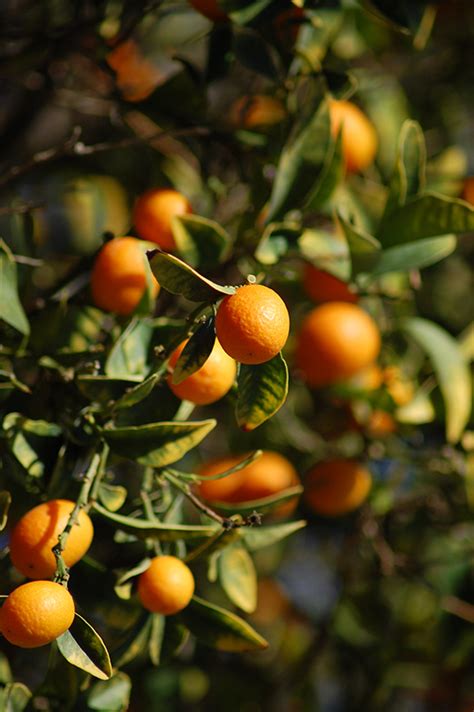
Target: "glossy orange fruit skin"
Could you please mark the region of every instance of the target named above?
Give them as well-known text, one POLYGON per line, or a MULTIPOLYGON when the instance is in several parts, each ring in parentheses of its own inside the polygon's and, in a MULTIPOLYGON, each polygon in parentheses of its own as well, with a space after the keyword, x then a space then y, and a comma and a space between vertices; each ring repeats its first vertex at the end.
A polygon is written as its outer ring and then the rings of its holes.
POLYGON ((189 0, 191 6, 198 12, 209 19, 213 22, 225 22, 229 19, 226 14, 219 6, 217 0, 189 0))
POLYGON ((142 194, 135 203, 133 214, 134 225, 139 236, 143 239, 156 244, 165 251, 171 251, 177 248, 171 226, 173 217, 189 214, 193 211, 190 204, 184 195, 174 189, 151 189, 142 194))
POLYGON ((332 301, 342 301, 355 304, 358 300, 358 296, 349 287, 346 283, 329 273, 319 269, 308 263, 305 266, 303 276, 303 286, 306 293, 310 299, 317 303, 324 303, 332 301))
POLYGON ((128 315, 137 307, 144 294, 147 287, 147 271, 149 272, 153 297, 157 296, 159 289, 159 285, 149 269, 145 255, 146 244, 136 238, 127 236, 114 238, 103 246, 95 260, 91 277, 91 291, 94 304, 101 309, 121 315, 128 315))
POLYGON ((379 355, 381 344, 380 334, 377 326, 371 317, 357 305, 341 302, 329 302, 313 309, 304 319, 298 335, 294 362, 309 386, 318 387, 329 385, 350 377, 374 362, 379 355))
POLYGON ((304 484, 305 489, 304 498, 309 509, 318 514, 330 517, 344 515, 358 508, 366 500, 372 485, 372 478, 368 469, 356 461, 340 459, 317 464, 310 470, 305 479, 304 484))
POLYGON ((372 123, 359 107, 349 101, 332 99, 329 104, 329 109, 332 135, 336 136, 342 124, 342 150, 347 171, 352 172, 362 171, 372 164, 377 153, 378 141, 376 130, 372 123))
MULTIPOLYGON (((299 478, 295 469, 288 459, 275 451, 264 451, 261 456, 245 467, 222 479, 203 481, 199 484, 198 493, 206 500, 218 502, 240 503, 269 497, 299 484, 299 478)), ((231 468, 240 462, 244 455, 220 458, 204 464, 199 471, 199 475, 210 477, 231 468)))
MULTIPOLYGON (((168 385, 175 395, 182 400, 187 400, 198 405, 207 405, 215 402, 224 396, 231 389, 236 377, 236 363, 224 350, 216 338, 212 352, 201 368, 178 384, 173 384, 171 374, 168 378, 168 385)), ((174 368, 187 342, 183 341, 172 354, 169 361, 170 368, 174 368)))
POLYGON ((38 580, 26 583, 13 590, 5 601, 0 611, 0 629, 4 637, 13 645, 24 648, 35 648, 48 644, 64 633, 71 625, 74 619, 75 609, 73 598, 66 588, 55 582, 38 580))
POLYGON ((244 364, 258 364, 268 361, 279 353, 284 346, 288 338, 290 322, 288 310, 280 296, 273 290, 263 285, 249 284, 238 288, 235 294, 225 297, 218 308, 216 319, 216 334, 224 350, 237 361, 244 364))
MULTIPOLYGON (((71 500, 55 499, 41 504, 28 511, 17 523, 13 529, 10 540, 10 555, 13 565, 25 576, 32 579, 45 579, 50 578, 54 575, 56 568, 56 561, 52 549, 58 542, 58 537, 66 526, 70 515, 75 505, 71 500)), ((63 556, 66 566, 71 567, 83 557, 89 548, 93 538, 94 532, 91 520, 87 513, 81 510, 78 516, 77 523, 72 529, 69 534, 63 556)))
POLYGON ((151 560, 150 567, 138 577, 138 596, 142 604, 147 610, 164 615, 172 615, 185 608, 191 600, 194 593, 195 585, 194 577, 188 566, 179 559, 173 556, 157 556, 151 560))

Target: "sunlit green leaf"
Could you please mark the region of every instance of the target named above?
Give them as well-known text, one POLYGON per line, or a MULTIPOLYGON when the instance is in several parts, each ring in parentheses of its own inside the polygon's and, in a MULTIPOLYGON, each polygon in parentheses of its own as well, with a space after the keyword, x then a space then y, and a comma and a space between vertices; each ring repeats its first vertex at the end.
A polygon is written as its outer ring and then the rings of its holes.
POLYGON ((4 529, 8 520, 8 513, 11 502, 11 495, 8 491, 2 490, 0 493, 0 532, 4 529))
POLYGON ((20 712, 24 711, 32 698, 32 693, 25 684, 17 682, 6 683, 4 688, 0 690, 0 709, 4 712, 20 712))
POLYGON ((201 302, 212 302, 236 291, 234 287, 220 285, 200 275, 197 271, 175 256, 157 250, 149 253, 151 269, 161 286, 171 293, 181 295, 192 301, 201 302))
POLYGON ((87 698, 88 709, 111 712, 124 712, 128 709, 131 690, 131 681, 128 675, 122 672, 116 672, 110 680, 104 681, 100 680, 92 685, 88 693, 87 698))
POLYGON ((197 268, 203 268, 216 265, 226 257, 232 240, 225 229, 215 221, 196 215, 184 215, 173 218, 172 225, 173 235, 180 255, 187 264, 197 268))
POLYGON ((238 424, 245 431, 252 431, 277 412, 284 403, 288 392, 288 370, 285 359, 279 354, 272 359, 263 364, 255 365, 241 365, 238 377, 238 396, 236 406, 236 416, 238 424))
POLYGON ((76 613, 74 621, 69 630, 62 634, 56 641, 61 654, 67 659, 69 663, 100 679, 105 680, 110 678, 112 674, 112 668, 109 654, 102 639, 87 621, 76 613))
POLYGON ((256 528, 245 528, 243 535, 243 539, 248 549, 254 551, 264 547, 269 546, 293 534, 306 526, 306 520, 297 521, 267 526, 263 526, 256 528))
POLYGON ((98 497, 101 503, 110 511, 115 512, 121 508, 125 502, 127 497, 127 489, 121 485, 114 485, 107 483, 101 482, 98 492, 98 497))
POLYGON ((216 338, 215 334, 214 319, 210 318, 201 324, 187 342, 177 361, 173 371, 172 382, 178 384, 201 368, 212 352, 216 338))
POLYGON ((235 605, 247 613, 251 613, 255 610, 257 603, 257 575, 253 561, 246 549, 241 544, 234 544, 223 550, 218 561, 219 580, 226 594, 235 605))
POLYGON ((406 271, 422 268, 438 262, 446 257, 456 249, 457 241, 455 235, 442 235, 444 236, 423 239, 410 243, 389 248, 380 252, 378 260, 370 273, 370 278, 375 278, 386 273, 400 271, 406 271))
POLYGON ((149 643, 149 649, 150 659, 153 665, 157 666, 160 665, 162 644, 165 632, 165 616, 158 614, 152 614, 152 618, 149 643))

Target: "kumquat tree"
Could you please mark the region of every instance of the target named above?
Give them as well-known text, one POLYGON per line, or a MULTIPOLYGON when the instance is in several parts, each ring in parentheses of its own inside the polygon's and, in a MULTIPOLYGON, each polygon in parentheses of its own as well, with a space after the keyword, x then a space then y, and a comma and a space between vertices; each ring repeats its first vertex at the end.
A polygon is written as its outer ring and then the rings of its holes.
POLYGON ((0 169, 0 711, 199 712, 467 712, 474 709, 474 418, 472 411, 474 205, 473 76, 474 4, 467 0, 25 0, 0 2, 1 152, 0 169))

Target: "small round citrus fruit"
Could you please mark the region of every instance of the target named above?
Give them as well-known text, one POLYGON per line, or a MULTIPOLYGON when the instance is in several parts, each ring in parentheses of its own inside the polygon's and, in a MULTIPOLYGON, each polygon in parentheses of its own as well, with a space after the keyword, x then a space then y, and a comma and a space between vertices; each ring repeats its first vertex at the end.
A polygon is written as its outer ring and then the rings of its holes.
POLYGON ((286 116, 286 110, 282 103, 272 97, 264 95, 254 95, 252 96, 242 96, 233 103, 230 109, 229 120, 232 126, 249 129, 261 129, 273 126, 281 122, 286 116))
POLYGON ((162 79, 162 73, 158 63, 154 63, 151 58, 146 56, 141 46, 132 39, 128 39, 115 47, 105 58, 106 62, 116 72, 116 83, 125 101, 136 102, 143 101, 153 92, 162 79))
POLYGON ((149 276, 153 298, 157 296, 159 290, 159 286, 148 265, 145 254, 146 244, 134 237, 117 237, 108 242, 103 246, 95 260, 91 277, 91 288, 93 300, 96 306, 104 310, 127 316, 137 307, 147 288, 147 275, 149 276))
MULTIPOLYGON (((221 479, 211 480, 204 479, 199 485, 199 493, 205 500, 237 503, 256 500, 271 496, 299 484, 299 480, 296 470, 286 457, 276 452, 266 450, 262 455, 245 467, 221 479)), ((241 462, 244 456, 240 455, 216 459, 204 464, 199 470, 199 474, 204 477, 210 477, 225 471, 241 462)))
POLYGON ((370 437, 377 438, 382 438, 397 431, 397 425, 392 415, 386 411, 379 409, 375 409, 370 416, 367 425, 367 432, 370 437))
POLYGON ((356 172, 366 169, 373 161, 377 152, 378 140, 374 126, 364 113, 354 103, 344 100, 331 100, 329 106, 331 130, 335 137, 342 125, 342 149, 346 167, 349 172, 356 172))
POLYGON ((309 472, 304 482, 305 489, 304 498, 309 508, 316 513, 328 516, 339 516, 352 511, 361 505, 366 498, 371 488, 372 478, 366 467, 355 461, 349 460, 334 460, 317 464, 309 472))
POLYGON ((352 303, 356 303, 358 299, 357 295, 352 291, 346 283, 329 273, 319 269, 308 263, 305 266, 303 277, 303 285, 306 293, 310 299, 317 303, 324 303, 332 301, 340 301, 352 303))
POLYGON ((239 362, 245 364, 258 364, 268 361, 280 352, 288 338, 290 321, 287 308, 281 297, 273 290, 263 285, 249 284, 237 289, 235 293, 224 298, 218 309, 216 319, 216 330, 217 336, 222 346, 227 353, 239 362))
POLYGON ((194 592, 195 584, 193 575, 188 566, 179 559, 173 556, 158 556, 153 558, 148 569, 138 576, 138 596, 142 604, 147 610, 165 615, 172 615, 185 608, 190 602, 194 592))
MULTIPOLYGON (((168 376, 168 385, 175 395, 182 400, 187 400, 198 405, 207 405, 213 403, 223 397, 230 389, 235 381, 236 373, 236 363, 223 349, 217 339, 216 339, 210 355, 201 368, 176 385, 172 381, 172 376, 168 376)), ((171 368, 175 366, 187 342, 183 341, 175 350, 170 357, 169 364, 171 368)))
MULTIPOLYGON (((10 556, 13 564, 24 576, 34 579, 44 579, 52 577, 56 568, 56 561, 52 549, 58 542, 58 538, 66 526, 70 515, 75 505, 71 500, 55 499, 41 504, 28 511, 17 523, 13 529, 10 540, 10 556)), ((65 563, 69 567, 78 562, 88 550, 93 538, 93 526, 90 518, 86 512, 80 510, 76 523, 72 528, 68 536, 63 556, 65 563)))
POLYGON ((224 22, 228 20, 228 17, 222 9, 221 9, 217 0, 189 0, 190 3, 195 10, 212 21, 213 22, 224 22))
POLYGON ((329 302, 313 309, 303 321, 298 337, 295 356, 295 361, 308 385, 315 387, 329 385, 350 377, 371 364, 378 356, 381 344, 380 334, 377 326, 371 317, 357 305, 341 302, 329 302))
POLYGON ((60 584, 50 581, 37 580, 26 583, 14 589, 6 599, 0 611, 0 628, 3 635, 11 644, 24 648, 35 648, 48 644, 64 633, 72 624, 75 612, 74 602, 70 593, 60 584))
POLYGON ((143 239, 155 243, 164 250, 170 251, 175 249, 176 245, 172 230, 172 219, 177 216, 182 216, 192 212, 191 205, 184 195, 174 189, 152 189, 142 194, 135 203, 133 215, 134 225, 139 236, 143 239))

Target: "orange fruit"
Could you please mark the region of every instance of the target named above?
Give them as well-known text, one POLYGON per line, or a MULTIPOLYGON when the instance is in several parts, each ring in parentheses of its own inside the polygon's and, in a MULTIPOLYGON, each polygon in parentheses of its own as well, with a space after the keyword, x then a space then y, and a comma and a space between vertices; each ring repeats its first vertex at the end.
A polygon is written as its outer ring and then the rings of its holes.
POLYGON ((356 303, 358 299, 357 295, 352 291, 346 283, 329 273, 319 269, 309 263, 306 263, 303 276, 303 285, 306 293, 315 303, 324 303, 332 301, 340 301, 352 303, 356 303))
MULTIPOLYGON (((236 373, 236 363, 223 349, 216 338, 211 354, 201 368, 176 385, 172 381, 172 376, 168 376, 168 385, 175 395, 182 400, 187 400, 198 405, 205 405, 213 403, 223 397, 230 389, 235 381, 236 373)), ((187 342, 183 341, 172 354, 169 361, 170 368, 174 368, 187 342)))
POLYGON ((406 377, 398 366, 389 366, 384 369, 383 374, 384 381, 388 392, 395 403, 399 406, 407 405, 414 398, 414 387, 412 382, 406 377))
POLYGON ((159 290, 159 286, 150 269, 145 254, 146 244, 134 237, 117 237, 104 244, 95 260, 91 277, 91 290, 94 304, 101 309, 123 315, 128 315, 137 307, 147 288, 147 273, 150 279, 153 298, 157 296, 159 290))
POLYGON ((369 391, 380 389, 384 382, 384 373, 378 364, 374 363, 363 369, 350 378, 347 384, 358 390, 369 391))
POLYGON ((336 516, 345 514, 359 507, 366 498, 371 488, 372 480, 370 473, 366 467, 355 461, 342 459, 319 463, 310 470, 304 482, 305 490, 304 497, 308 506, 313 512, 327 516, 336 516))
POLYGON ((257 596, 257 607, 252 616, 253 621, 259 625, 270 625, 276 622, 285 620, 290 610, 290 603, 279 584, 272 578, 263 578, 258 581, 257 596))
POLYGON ((74 619, 75 609, 73 598, 66 588, 56 582, 39 580, 26 583, 13 590, 6 599, 0 611, 0 628, 3 635, 11 644, 24 648, 35 648, 48 644, 64 633, 71 625, 74 619))
POLYGON ((190 3, 195 10, 212 21, 215 22, 224 22, 228 20, 228 17, 218 4, 217 0, 189 0, 190 3))
POLYGON ((474 176, 465 178, 462 194, 462 198, 474 206, 474 176))
POLYGON ((248 284, 237 289, 235 294, 224 297, 218 309, 216 319, 216 334, 224 350, 233 358, 244 364, 258 364, 268 361, 280 352, 288 338, 290 321, 288 311, 285 304, 281 298, 274 290, 262 285, 248 284))
MULTIPOLYGON (((264 451, 261 456, 245 467, 224 478, 215 480, 203 480, 198 487, 199 493, 205 500, 237 503, 261 499, 274 495, 298 484, 299 480, 296 470, 286 457, 276 452, 270 451, 264 451)), ((199 470, 199 474, 204 477, 210 477, 226 470, 241 462, 244 455, 221 458, 205 463, 199 470)))
POLYGON ((229 120, 233 126, 248 129, 255 129, 269 127, 279 123, 286 117, 286 112, 285 108, 281 102, 269 96, 263 95, 255 95, 251 96, 242 96, 233 103, 230 109, 229 120))
POLYGON ((356 172, 366 169, 374 160, 377 151, 378 143, 377 135, 374 126, 364 113, 356 105, 349 101, 332 99, 329 104, 329 109, 332 135, 336 136, 342 125, 342 148, 346 169, 350 172, 356 172))
POLYGON ((135 204, 133 214, 134 225, 139 236, 143 239, 155 243, 163 250, 170 251, 175 249, 176 245, 172 231, 172 219, 176 216, 186 215, 192 212, 191 205, 184 195, 174 189, 151 189, 140 195, 135 204))
POLYGON ((106 61, 116 74, 116 83, 126 101, 138 102, 147 98, 162 80, 162 74, 159 67, 146 57, 137 43, 132 39, 128 39, 115 47, 106 57, 106 61))
POLYGON ((370 437, 381 438, 393 433, 397 430, 397 425, 393 417, 390 413, 376 408, 371 414, 367 426, 367 431, 370 437))
POLYGON ((380 334, 377 326, 371 317, 357 305, 341 302, 329 302, 313 309, 303 321, 298 336, 295 357, 296 365, 309 385, 315 387, 329 385, 350 377, 371 364, 378 356, 381 344, 380 334))
MULTIPOLYGON (((66 526, 70 515, 75 505, 71 500, 55 499, 41 504, 28 511, 17 523, 13 529, 10 540, 10 556, 13 564, 24 576, 34 579, 45 579, 53 576, 56 569, 56 561, 52 549, 58 542, 58 538, 66 526)), ((80 560, 88 550, 93 538, 93 526, 90 518, 85 511, 80 510, 76 523, 70 531, 63 554, 64 561, 69 568, 80 560)))
POLYGON ((138 577, 138 596, 143 606, 149 611, 166 615, 172 615, 185 608, 189 603, 194 593, 195 584, 193 574, 185 563, 173 556, 157 556, 151 560, 150 567, 138 577))

